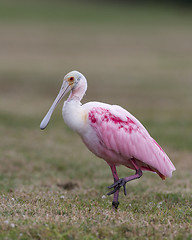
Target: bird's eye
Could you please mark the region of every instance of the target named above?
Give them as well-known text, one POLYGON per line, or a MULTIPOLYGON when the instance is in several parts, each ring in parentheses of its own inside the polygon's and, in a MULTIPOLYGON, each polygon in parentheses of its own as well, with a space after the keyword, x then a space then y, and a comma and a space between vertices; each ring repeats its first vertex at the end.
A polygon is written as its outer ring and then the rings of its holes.
POLYGON ((71 82, 74 81, 74 77, 70 77, 69 79, 71 82))

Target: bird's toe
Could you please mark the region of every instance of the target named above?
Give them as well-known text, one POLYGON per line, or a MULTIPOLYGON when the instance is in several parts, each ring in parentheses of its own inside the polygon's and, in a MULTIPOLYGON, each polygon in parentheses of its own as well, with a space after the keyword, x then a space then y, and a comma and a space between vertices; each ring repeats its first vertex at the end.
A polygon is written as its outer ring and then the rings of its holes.
POLYGON ((109 195, 110 195, 114 193, 118 190, 123 186, 124 188, 124 193, 126 196, 127 192, 126 194, 126 189, 125 185, 126 183, 124 179, 125 178, 122 178, 120 179, 113 184, 107 187, 110 188, 108 189, 115 188, 110 192, 106 194, 109 195))

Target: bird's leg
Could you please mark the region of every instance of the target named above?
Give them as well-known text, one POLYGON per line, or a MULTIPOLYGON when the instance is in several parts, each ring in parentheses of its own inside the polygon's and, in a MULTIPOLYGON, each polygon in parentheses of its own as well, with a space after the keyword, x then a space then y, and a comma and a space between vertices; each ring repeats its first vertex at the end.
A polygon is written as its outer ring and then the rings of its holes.
POLYGON ((119 194, 119 190, 123 185, 124 189, 124 194, 127 195, 126 188, 126 183, 133 180, 141 177, 142 176, 142 172, 140 168, 136 164, 134 159, 132 159, 130 160, 134 167, 136 171, 136 173, 134 175, 123 178, 120 179, 110 186, 108 187, 109 189, 114 188, 114 190, 113 190, 106 195, 110 195, 114 193, 114 194, 118 191, 119 194))
MULTIPOLYGON (((113 208, 117 209, 119 204, 118 198, 119 194, 119 190, 118 190, 114 192, 114 195, 112 204, 113 208)), ((119 179, 117 172, 116 167, 115 165, 109 167, 111 167, 112 175, 113 173, 114 183, 116 183, 119 179)))

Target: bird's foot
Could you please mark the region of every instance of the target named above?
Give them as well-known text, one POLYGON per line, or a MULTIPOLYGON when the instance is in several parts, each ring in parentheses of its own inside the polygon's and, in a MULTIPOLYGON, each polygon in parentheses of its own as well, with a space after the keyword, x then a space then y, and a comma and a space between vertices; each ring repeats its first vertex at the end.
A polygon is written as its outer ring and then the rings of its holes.
POLYGON ((115 202, 117 201, 113 201, 112 203, 112 207, 116 209, 117 209, 119 205, 119 201, 115 202))
POLYGON ((124 190, 124 195, 127 195, 126 188, 126 182, 124 178, 122 178, 120 179, 113 184, 107 187, 110 188, 108 189, 115 188, 110 192, 106 194, 109 195, 110 195, 116 192, 117 191, 123 186, 124 190))

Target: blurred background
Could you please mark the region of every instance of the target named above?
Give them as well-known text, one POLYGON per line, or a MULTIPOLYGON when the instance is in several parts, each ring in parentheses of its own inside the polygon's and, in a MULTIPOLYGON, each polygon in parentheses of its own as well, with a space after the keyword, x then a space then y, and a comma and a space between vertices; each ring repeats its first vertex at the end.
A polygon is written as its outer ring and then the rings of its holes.
MULTIPOLYGON (((88 81, 88 90, 83 102, 92 101, 98 101, 121 105, 139 119, 149 131, 152 136, 165 148, 175 164, 185 153, 186 165, 186 170, 191 157, 192 143, 191 133, 192 129, 191 93, 192 89, 192 18, 190 1, 163 1, 159 4, 154 5, 149 1, 137 1, 137 5, 130 1, 81 1, 9 1, 0 1, 0 97, 1 167, 2 179, 13 186, 16 180, 12 177, 20 172, 23 185, 25 177, 29 181, 29 174, 34 179, 35 173, 42 178, 41 170, 47 168, 47 175, 51 174, 56 161, 59 167, 63 166, 63 155, 71 148, 70 141, 76 144, 78 155, 82 148, 81 140, 66 127, 61 116, 61 103, 54 114, 52 120, 45 132, 39 131, 39 124, 54 100, 62 83, 63 76, 71 70, 77 70, 83 73, 88 81)), ((92 158, 85 150, 83 157, 92 158)), ((70 159, 75 153, 71 150, 68 154, 70 159)), ((6 186, 2 181, 2 189, 6 186)))

